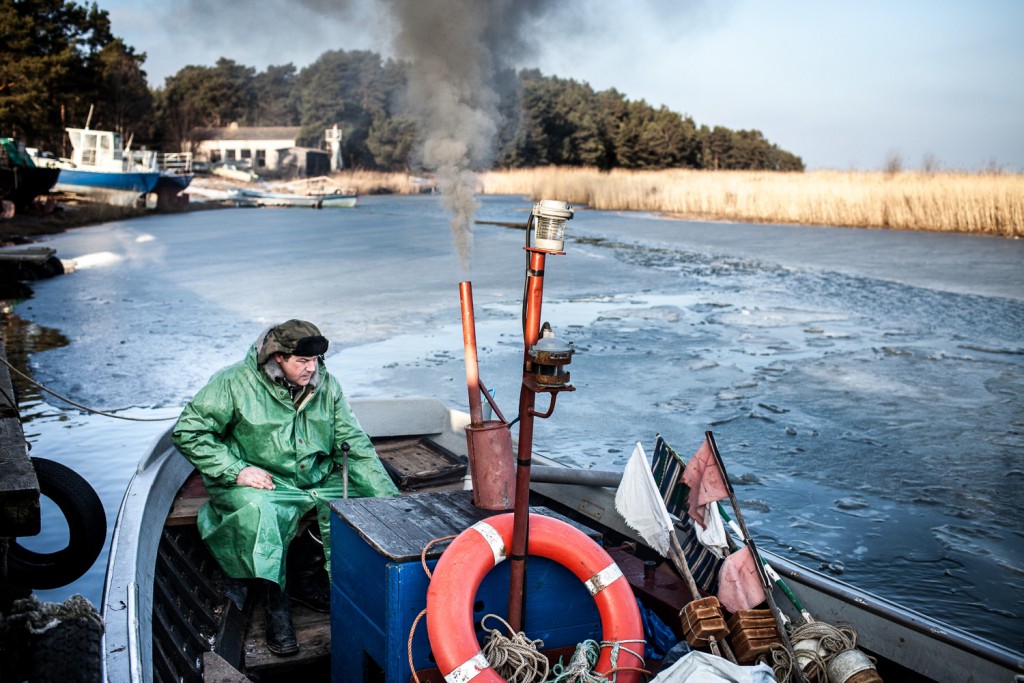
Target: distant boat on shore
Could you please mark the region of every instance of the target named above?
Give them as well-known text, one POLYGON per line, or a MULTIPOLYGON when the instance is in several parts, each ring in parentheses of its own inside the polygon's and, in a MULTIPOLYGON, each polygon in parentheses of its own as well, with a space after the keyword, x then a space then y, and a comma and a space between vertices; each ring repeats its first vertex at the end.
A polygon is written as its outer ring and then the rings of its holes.
POLYGON ((14 138, 0 138, 0 199, 12 203, 16 211, 21 211, 33 204, 37 197, 47 194, 57 181, 60 173, 59 169, 40 167, 36 165, 23 144, 14 138))
POLYGON ((300 194, 269 192, 247 189, 233 189, 228 191, 228 199, 238 206, 273 207, 330 208, 352 208, 356 206, 358 201, 358 195, 354 193, 322 193, 300 194))
POLYGON ((156 164, 156 152, 144 152, 140 155, 128 153, 121 134, 111 131, 93 130, 86 128, 66 128, 72 145, 72 155, 70 159, 53 160, 48 163, 61 169, 60 175, 54 189, 92 197, 111 204, 123 206, 133 205, 156 187, 160 174, 156 164))
POLYGON ((215 175, 236 181, 247 182, 255 182, 259 181, 259 176, 248 167, 240 164, 232 163, 219 163, 212 168, 210 172, 215 175))

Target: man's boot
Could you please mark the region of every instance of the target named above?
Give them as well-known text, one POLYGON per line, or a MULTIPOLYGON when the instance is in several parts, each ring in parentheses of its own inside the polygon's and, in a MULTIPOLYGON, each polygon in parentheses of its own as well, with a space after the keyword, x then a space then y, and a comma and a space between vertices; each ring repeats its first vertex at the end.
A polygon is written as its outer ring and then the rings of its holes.
POLYGON ((264 581, 265 587, 265 603, 266 641, 268 649, 273 653, 280 656, 294 655, 300 651, 291 615, 288 594, 272 581, 264 581))
POLYGON ((330 593, 329 580, 325 565, 325 556, 322 543, 307 530, 295 538, 290 546, 287 561, 289 590, 291 599, 319 612, 330 613, 330 593))

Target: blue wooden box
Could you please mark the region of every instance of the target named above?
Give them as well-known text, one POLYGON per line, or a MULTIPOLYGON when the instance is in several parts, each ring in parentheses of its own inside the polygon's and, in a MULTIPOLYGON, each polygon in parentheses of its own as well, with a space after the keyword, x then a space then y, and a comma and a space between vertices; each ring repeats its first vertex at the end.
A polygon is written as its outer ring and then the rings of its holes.
MULTIPOLYGON (((355 499, 333 502, 331 523, 332 563, 331 599, 332 683, 357 683, 368 680, 409 681, 408 641, 412 624, 425 607, 428 579, 419 560, 422 549, 429 541, 454 534, 495 513, 472 507, 470 492, 424 493, 388 499, 355 499)), ((529 558, 526 581, 525 631, 530 638, 543 640, 545 649, 573 646, 585 639, 600 639, 600 619, 590 593, 574 575, 556 563, 543 558, 529 558)), ((488 574, 479 589, 474 606, 474 619, 479 628, 481 618, 491 613, 507 617, 509 564, 506 560, 488 574)), ((434 668, 424 618, 418 623, 412 643, 413 662, 417 670, 434 668)), ((447 544, 436 544, 426 558, 431 570, 447 544)), ((486 628, 506 630, 498 619, 486 619, 486 628)), ((554 514, 543 508, 532 508, 533 513, 554 514)), ((598 533, 585 529, 595 539, 601 538, 598 533)))

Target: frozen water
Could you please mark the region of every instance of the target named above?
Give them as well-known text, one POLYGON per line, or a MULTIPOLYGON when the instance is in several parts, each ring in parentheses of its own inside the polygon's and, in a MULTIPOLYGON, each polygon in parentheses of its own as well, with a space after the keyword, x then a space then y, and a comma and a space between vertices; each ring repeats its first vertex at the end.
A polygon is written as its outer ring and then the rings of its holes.
MULTIPOLYGON (((1024 455, 1024 242, 969 236, 789 226, 756 226, 662 220, 653 215, 583 211, 569 224, 566 255, 547 257, 542 318, 578 349, 570 368, 576 392, 561 395, 551 419, 536 421, 536 450, 581 467, 622 468, 636 439, 650 445, 659 432, 684 456, 697 449, 706 428, 714 430, 749 525, 762 545, 912 607, 1021 650, 1024 636, 1024 511, 1019 503, 1024 455)), ((461 269, 445 217, 432 197, 366 198, 356 211, 231 210, 148 217, 71 231, 49 240, 61 258, 96 264, 65 277, 37 283, 35 297, 18 305, 15 313, 41 330, 58 330, 67 344, 40 344, 30 363, 36 379, 83 404, 136 416, 171 417, 216 369, 241 357, 262 328, 293 316, 315 321, 332 341, 327 363, 353 396, 436 395, 456 407, 467 403, 458 294, 459 280, 473 281, 481 376, 510 420, 517 408, 522 361, 521 308, 525 265, 524 231, 489 223, 476 226, 471 271, 461 269)), ((133 467, 167 423, 125 423, 86 414, 28 391, 27 428, 36 454, 49 453, 84 473, 101 492, 111 521, 133 467)), ((484 197, 479 221, 524 224, 531 204, 515 197, 484 197)), ((98 600, 101 567, 66 589, 98 600)))

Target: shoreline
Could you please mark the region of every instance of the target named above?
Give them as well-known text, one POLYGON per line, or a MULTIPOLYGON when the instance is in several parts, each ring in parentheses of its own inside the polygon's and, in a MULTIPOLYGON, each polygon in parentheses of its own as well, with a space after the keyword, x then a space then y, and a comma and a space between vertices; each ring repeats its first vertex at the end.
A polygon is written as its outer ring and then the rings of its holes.
POLYGON ((122 207, 96 203, 58 203, 52 212, 47 214, 37 213, 16 214, 12 219, 0 222, 0 248, 22 246, 38 243, 43 238, 80 227, 86 227, 112 221, 123 220, 168 213, 179 213, 229 208, 224 204, 213 201, 190 202, 186 207, 164 211, 155 211, 142 208, 122 207))
MULTIPOLYGON (((668 220, 722 223, 797 225, 972 234, 1015 240, 1024 234, 1011 213, 1002 217, 1007 224, 987 229, 956 228, 936 222, 930 227, 900 224, 896 221, 845 220, 833 211, 824 222, 807 222, 790 215, 757 215, 737 210, 735 206, 718 206, 714 201, 720 188, 715 183, 693 189, 702 200, 697 206, 664 204, 665 186, 656 191, 648 187, 642 194, 646 200, 642 201, 629 194, 630 185, 648 176, 662 178, 665 174, 619 172, 613 181, 618 189, 601 194, 598 187, 579 187, 568 181, 587 175, 586 168, 573 174, 561 169, 541 169, 527 172, 488 172, 481 175, 480 195, 521 195, 531 201, 550 196, 565 197, 570 204, 606 211, 644 211, 668 220)), ((57 195, 58 202, 51 213, 24 213, 0 222, 0 248, 32 245, 50 236, 73 228, 164 213, 174 213, 229 208, 225 190, 234 187, 264 188, 264 182, 249 182, 209 176, 195 178, 190 187, 192 199, 182 207, 159 211, 80 202, 71 197, 57 195)), ((323 188, 326 183, 348 188, 360 195, 392 194, 397 195, 422 194, 426 180, 406 175, 350 171, 329 176, 268 183, 287 191, 297 183, 323 188)), ((720 183, 742 181, 748 174, 723 172, 719 174, 702 173, 692 176, 702 182, 712 175, 720 183)), ((762 181, 756 188, 765 191, 762 181)), ((601 181, 610 180, 602 174, 601 181)))

